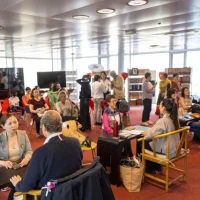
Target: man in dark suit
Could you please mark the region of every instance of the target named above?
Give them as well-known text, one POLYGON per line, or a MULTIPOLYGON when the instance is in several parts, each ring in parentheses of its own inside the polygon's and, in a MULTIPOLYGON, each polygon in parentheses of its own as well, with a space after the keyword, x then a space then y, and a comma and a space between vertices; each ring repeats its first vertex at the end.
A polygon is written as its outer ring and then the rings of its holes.
MULTIPOLYGON (((58 112, 52 110, 46 112, 43 116, 41 120, 42 127, 43 133, 46 138, 44 145, 40 147, 33 153, 32 158, 29 164, 26 172, 23 178, 19 176, 13 176, 10 180, 15 187, 16 191, 26 192, 32 189, 41 189, 49 180, 61 178, 72 174, 81 168, 82 152, 79 141, 76 139, 68 137, 64 138, 62 135, 62 121, 61 117, 58 112)), ((10 196, 14 196, 11 193, 10 196)))

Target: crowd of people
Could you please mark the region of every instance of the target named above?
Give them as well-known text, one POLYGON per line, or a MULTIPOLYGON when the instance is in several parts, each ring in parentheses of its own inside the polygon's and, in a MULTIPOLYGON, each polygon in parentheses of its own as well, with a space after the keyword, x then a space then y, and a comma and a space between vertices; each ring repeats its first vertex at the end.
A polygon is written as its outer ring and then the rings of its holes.
MULTIPOLYGON (((19 99, 16 92, 13 91, 9 101, 10 107, 8 108, 12 111, 20 109, 23 117, 25 112, 30 112, 36 125, 36 137, 42 137, 40 130, 42 127, 42 132, 46 139, 43 145, 33 152, 32 151, 30 142, 25 131, 18 130, 18 119, 11 113, 2 116, 0 121, 1 125, 4 130, 0 135, 0 166, 10 169, 16 162, 21 168, 28 165, 24 177, 15 176, 10 179, 11 183, 9 186, 11 190, 8 200, 12 200, 14 191, 26 191, 43 187, 49 179, 57 179, 72 174, 81 168, 82 157, 83 157, 79 141, 75 139, 62 136, 62 122, 69 120, 76 120, 80 122, 82 126, 82 130, 86 131, 91 129, 91 122, 89 108, 89 104, 91 97, 94 103, 94 124, 98 126, 102 125, 102 134, 114 136, 116 127, 119 130, 123 129, 122 113, 119 112, 117 103, 121 100, 125 99, 123 78, 114 71, 110 71, 111 80, 107 80, 105 72, 101 72, 100 75, 95 75, 93 83, 90 86, 91 78, 89 75, 85 75, 76 82, 81 85, 80 97, 80 109, 68 96, 66 90, 62 89, 58 83, 51 83, 48 92, 49 103, 41 96, 40 89, 36 87, 32 89, 27 86, 26 93, 22 98, 22 106, 19 106, 19 99), (101 106, 102 102, 106 103, 106 108, 101 106), (113 94, 110 93, 113 89, 113 94)), ((161 134, 180 129, 179 116, 189 112, 192 105, 192 100, 190 97, 189 88, 185 87, 181 89, 176 73, 172 82, 167 78, 167 74, 164 73, 159 84, 160 91, 158 98, 158 102, 160 113, 160 118, 148 131, 143 134, 145 141, 145 148, 152 151, 152 143, 151 138, 158 134, 161 134)), ((143 84, 143 101, 142 126, 148 126, 154 124, 150 120, 151 108, 153 95, 157 84, 152 85, 151 80, 151 72, 145 73, 145 80, 143 84)), ((154 143, 156 153, 166 154, 166 138, 156 139, 154 143)), ((190 126, 190 130, 194 132, 194 139, 200 141, 200 122, 191 121, 186 125, 190 126)), ((176 148, 180 141, 179 135, 175 135, 171 137, 169 149, 169 154, 175 154, 176 148)), ((150 162, 146 162, 146 170, 150 173, 154 173, 161 170, 161 165, 150 162)), ((124 147, 124 155, 127 157, 133 157, 130 143, 126 143, 124 147)))

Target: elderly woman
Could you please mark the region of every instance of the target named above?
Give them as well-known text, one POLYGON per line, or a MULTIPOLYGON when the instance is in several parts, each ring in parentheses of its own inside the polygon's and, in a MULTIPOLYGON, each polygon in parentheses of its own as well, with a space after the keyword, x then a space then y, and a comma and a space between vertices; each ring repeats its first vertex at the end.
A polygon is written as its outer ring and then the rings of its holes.
MULTIPOLYGON (((15 116, 10 114, 6 114, 8 115, 3 115, 0 121, 1 125, 2 126, 4 130, 0 135, 0 167, 4 167, 8 169, 11 169, 15 163, 18 163, 20 167, 26 166, 29 162, 31 158, 32 154, 32 151, 31 146, 29 140, 25 131, 19 130, 18 129, 18 122, 15 116)), ((0 173, 0 177, 4 176, 0 173)))
POLYGON ((61 91, 59 94, 59 102, 56 103, 56 109, 62 117, 62 120, 63 122, 69 120, 76 120, 79 116, 79 110, 77 105, 68 98, 67 97, 67 96, 65 91, 61 91))

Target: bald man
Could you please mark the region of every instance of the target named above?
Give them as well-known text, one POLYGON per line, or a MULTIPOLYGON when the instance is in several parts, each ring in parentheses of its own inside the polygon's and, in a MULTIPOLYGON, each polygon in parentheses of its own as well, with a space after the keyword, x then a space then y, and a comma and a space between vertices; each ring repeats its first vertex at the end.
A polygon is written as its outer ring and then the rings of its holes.
MULTIPOLYGON (((16 191, 26 192, 32 189, 40 189, 45 186, 48 181, 52 179, 58 179, 72 174, 81 168, 82 158, 83 157, 82 152, 79 141, 77 139, 69 137, 62 137, 62 120, 60 115, 57 111, 50 110, 45 113, 42 118, 41 121, 43 133, 46 138, 44 145, 35 150, 33 154, 29 164, 26 172, 23 178, 19 176, 15 176, 10 179, 12 183, 15 187, 16 191)), ((10 199, 12 199, 13 191, 12 189, 10 196, 10 199)))

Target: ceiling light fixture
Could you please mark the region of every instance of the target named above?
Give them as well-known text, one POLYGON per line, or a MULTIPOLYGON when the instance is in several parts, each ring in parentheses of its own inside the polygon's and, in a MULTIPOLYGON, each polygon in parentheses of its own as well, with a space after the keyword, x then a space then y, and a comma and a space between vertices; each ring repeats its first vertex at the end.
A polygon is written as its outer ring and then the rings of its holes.
POLYGON ((129 0, 127 4, 130 6, 140 6, 144 5, 148 3, 148 0, 131 0, 130 2, 129 0))
POLYGON ((98 9, 97 12, 97 13, 102 14, 110 14, 115 12, 115 9, 111 8, 100 8, 102 9, 98 9))
POLYGON ((80 20, 84 20, 89 19, 89 16, 85 15, 76 15, 72 16, 73 19, 80 20))

